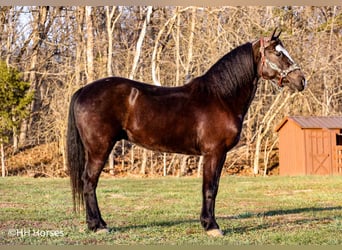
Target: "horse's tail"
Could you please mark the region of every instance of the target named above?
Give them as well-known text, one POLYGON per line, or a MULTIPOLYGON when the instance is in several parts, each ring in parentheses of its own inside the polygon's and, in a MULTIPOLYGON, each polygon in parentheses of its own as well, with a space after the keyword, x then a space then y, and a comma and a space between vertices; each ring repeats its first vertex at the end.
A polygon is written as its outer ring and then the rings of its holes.
POLYGON ((74 107, 75 102, 80 93, 79 89, 72 97, 69 108, 68 122, 67 135, 67 155, 68 167, 71 183, 73 202, 75 212, 79 212, 81 207, 83 207, 83 201, 84 203, 83 194, 83 186, 82 175, 85 168, 85 156, 84 147, 80 137, 79 132, 76 126, 75 120, 74 107))

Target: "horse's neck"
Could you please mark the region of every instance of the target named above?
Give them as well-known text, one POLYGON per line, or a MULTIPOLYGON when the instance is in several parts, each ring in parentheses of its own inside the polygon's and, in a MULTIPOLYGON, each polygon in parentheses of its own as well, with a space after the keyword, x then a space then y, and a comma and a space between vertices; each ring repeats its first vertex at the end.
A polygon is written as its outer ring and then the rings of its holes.
POLYGON ((253 86, 250 92, 246 97, 245 105, 244 106, 243 110, 241 110, 241 113, 243 116, 244 117, 248 110, 255 96, 257 87, 258 78, 256 77, 253 82, 253 86))
POLYGON ((246 83, 246 85, 241 87, 238 92, 238 93, 235 97, 227 98, 224 101, 229 109, 234 111, 234 113, 243 119, 247 112, 253 99, 254 99, 257 87, 258 78, 256 76, 253 81, 249 83, 246 83))

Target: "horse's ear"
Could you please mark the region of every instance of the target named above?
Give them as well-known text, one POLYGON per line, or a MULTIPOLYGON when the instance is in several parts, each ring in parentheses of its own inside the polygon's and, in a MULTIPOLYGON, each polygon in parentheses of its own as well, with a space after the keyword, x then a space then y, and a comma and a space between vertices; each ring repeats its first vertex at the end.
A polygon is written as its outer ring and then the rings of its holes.
POLYGON ((279 31, 277 35, 276 36, 276 32, 278 28, 276 27, 273 32, 272 36, 271 37, 271 42, 273 40, 277 40, 282 32, 281 30, 279 31))

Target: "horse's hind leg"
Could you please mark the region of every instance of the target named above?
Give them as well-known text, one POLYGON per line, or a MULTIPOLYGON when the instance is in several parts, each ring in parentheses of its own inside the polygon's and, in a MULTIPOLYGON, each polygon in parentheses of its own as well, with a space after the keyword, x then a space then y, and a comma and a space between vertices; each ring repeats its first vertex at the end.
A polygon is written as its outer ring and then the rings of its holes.
POLYGON ((110 152, 115 142, 111 142, 108 138, 107 143, 102 142, 101 144, 93 142, 92 145, 93 147, 88 146, 86 150, 86 163, 82 178, 83 182, 83 190, 84 198, 86 209, 86 218, 87 224, 89 229, 95 232, 102 229, 106 229, 106 224, 101 215, 98 205, 96 194, 96 189, 99 178, 102 170, 104 166, 110 152))
POLYGON ((83 190, 84 198, 86 209, 86 219, 89 230, 96 231, 103 229, 106 229, 106 222, 102 219, 100 211, 98 205, 96 194, 96 189, 99 177, 103 168, 105 163, 105 159, 97 159, 90 153, 88 153, 88 157, 85 168, 82 178, 83 182, 83 190))

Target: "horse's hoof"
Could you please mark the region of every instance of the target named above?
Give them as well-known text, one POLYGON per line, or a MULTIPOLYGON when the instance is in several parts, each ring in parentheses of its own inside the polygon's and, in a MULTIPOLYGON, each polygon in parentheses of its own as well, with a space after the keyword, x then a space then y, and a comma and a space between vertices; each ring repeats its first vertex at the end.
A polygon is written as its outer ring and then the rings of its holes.
POLYGON ((210 230, 206 232, 209 236, 218 237, 223 237, 224 234, 223 233, 220 229, 213 229, 211 230, 210 230))
POLYGON ((109 229, 107 228, 101 228, 96 230, 96 234, 104 234, 109 233, 109 229))

